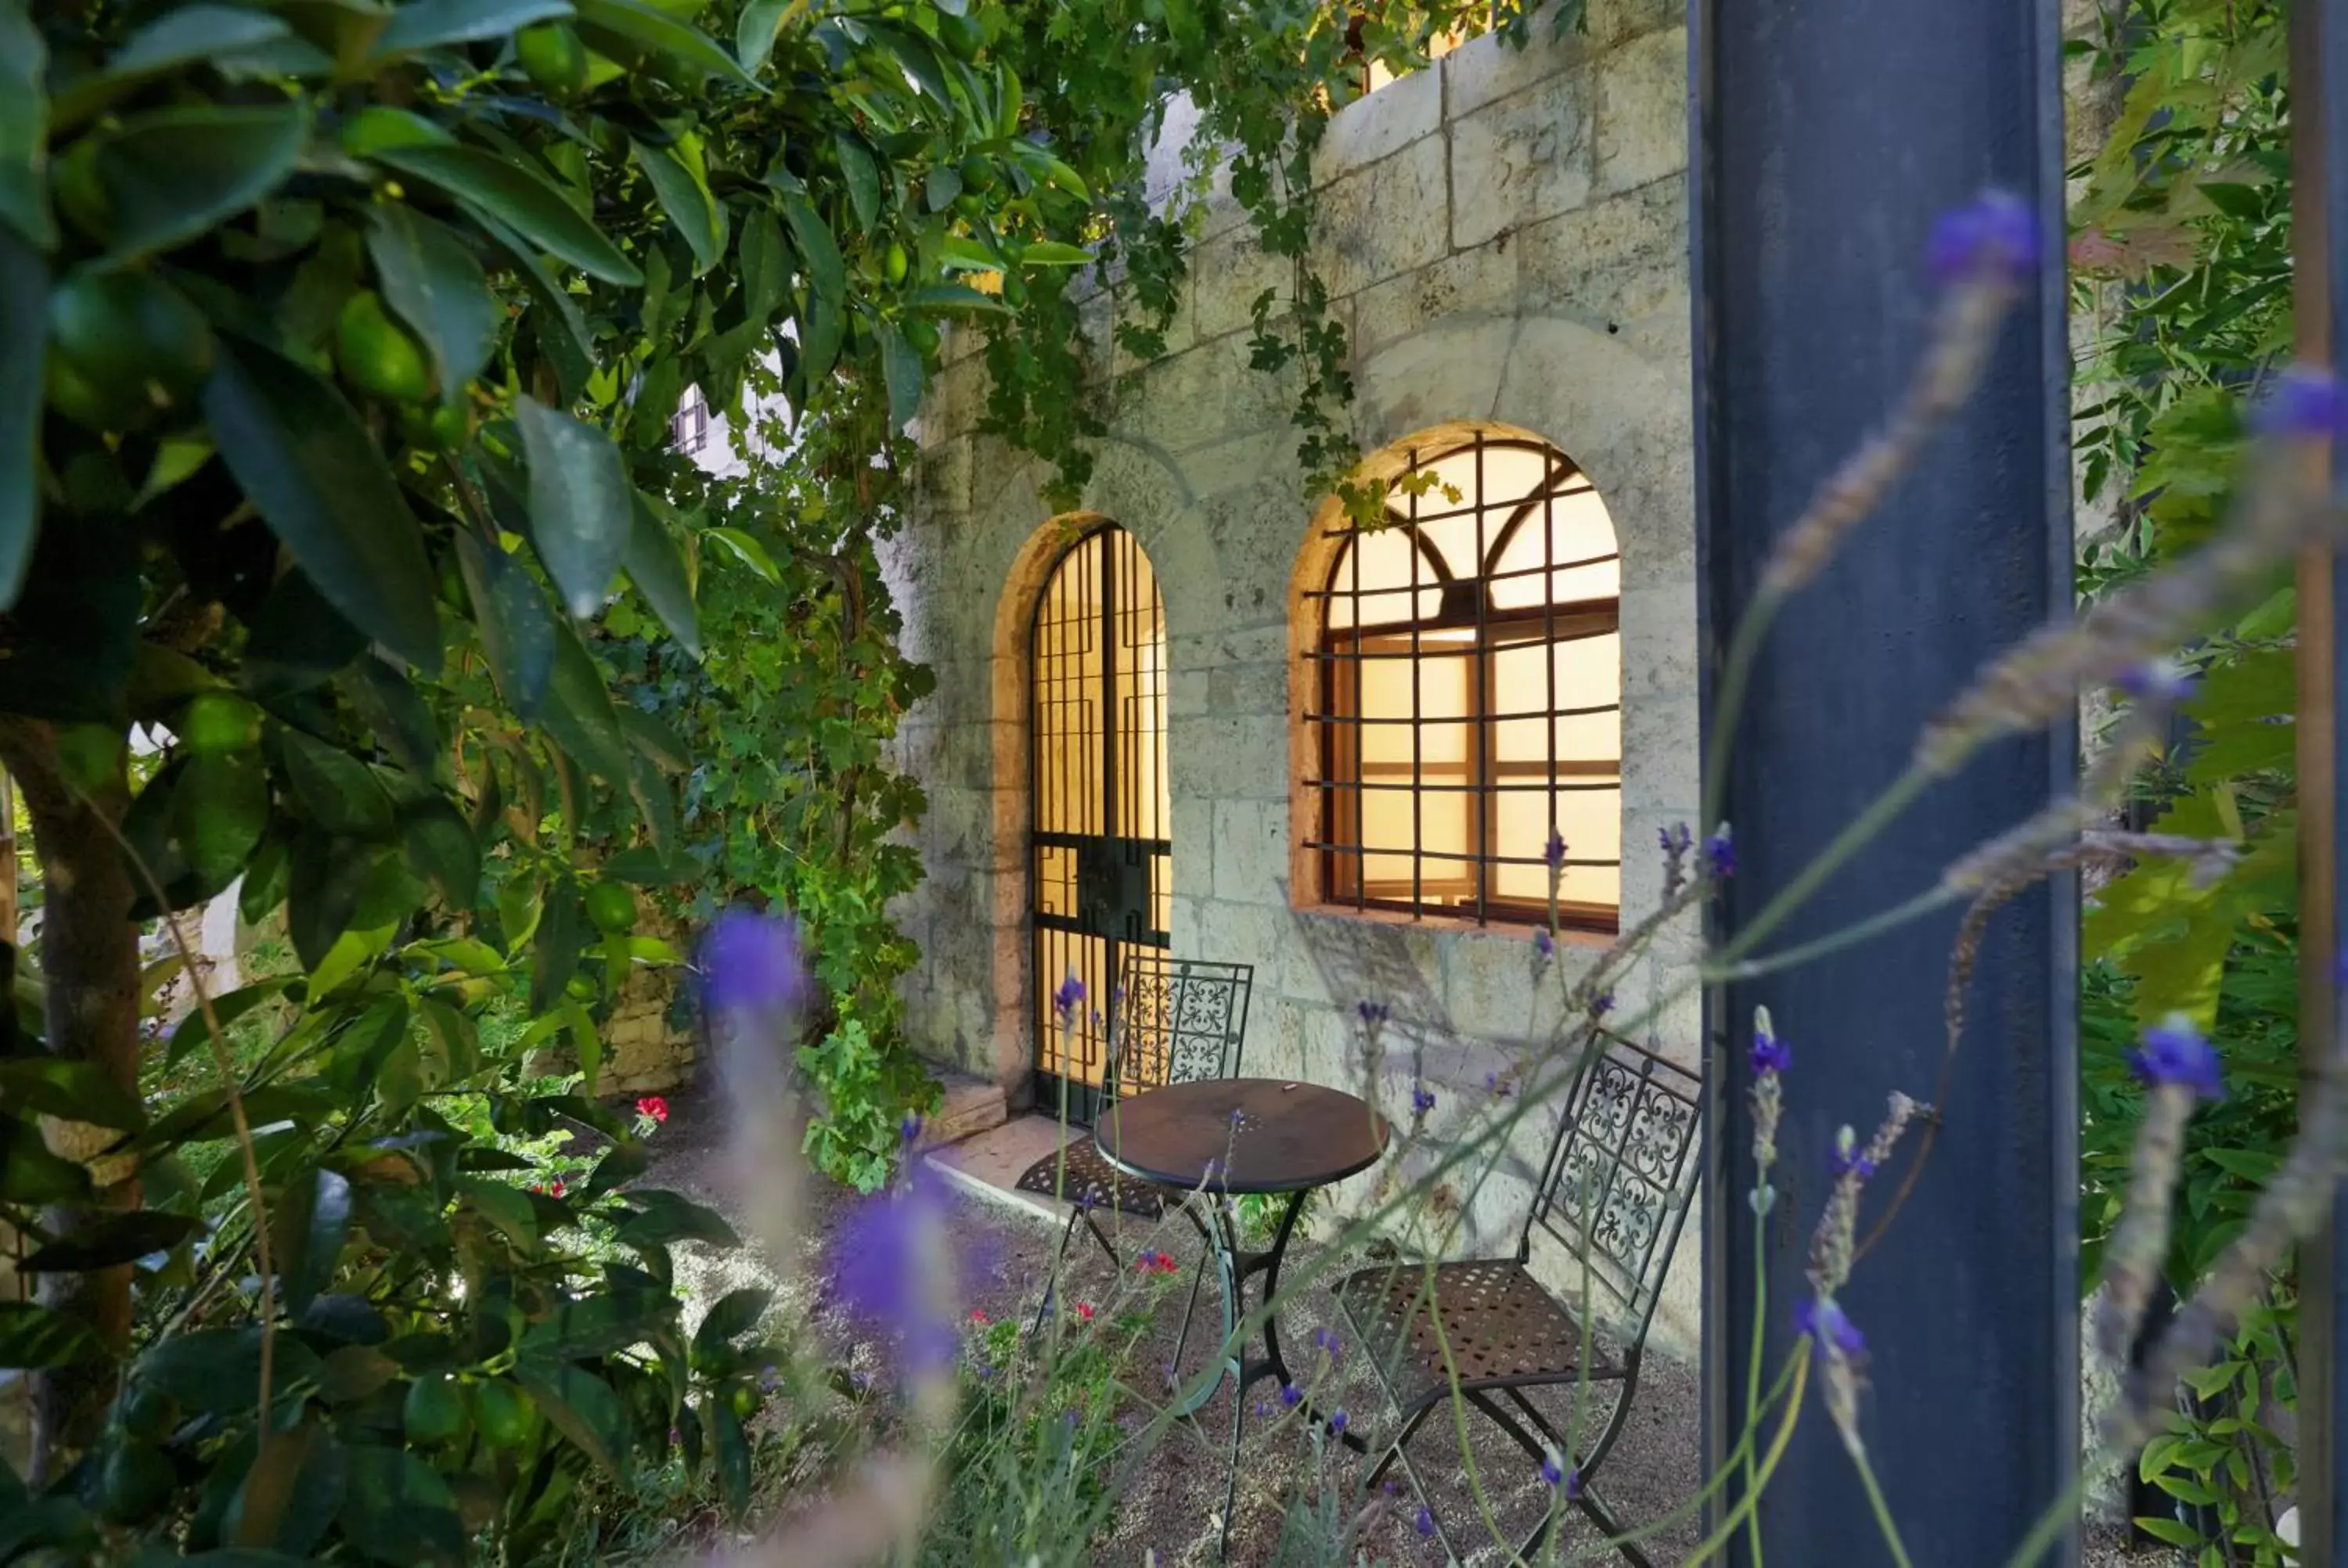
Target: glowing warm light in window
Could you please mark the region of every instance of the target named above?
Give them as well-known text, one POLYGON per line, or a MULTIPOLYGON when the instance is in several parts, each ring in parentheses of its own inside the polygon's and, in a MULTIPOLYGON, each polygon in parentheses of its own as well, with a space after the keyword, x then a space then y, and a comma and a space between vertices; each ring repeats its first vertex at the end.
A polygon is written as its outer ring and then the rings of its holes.
POLYGON ((1552 832, 1568 846, 1558 901, 1567 921, 1611 927, 1620 901, 1621 723, 1620 564, 1612 523, 1598 493, 1560 453, 1535 443, 1478 439, 1439 454, 1417 454, 1390 496, 1383 527, 1348 532, 1324 585, 1310 596, 1322 625, 1309 717, 1321 753, 1317 835, 1328 901, 1509 922, 1547 918, 1550 877, 1542 856, 1552 832))

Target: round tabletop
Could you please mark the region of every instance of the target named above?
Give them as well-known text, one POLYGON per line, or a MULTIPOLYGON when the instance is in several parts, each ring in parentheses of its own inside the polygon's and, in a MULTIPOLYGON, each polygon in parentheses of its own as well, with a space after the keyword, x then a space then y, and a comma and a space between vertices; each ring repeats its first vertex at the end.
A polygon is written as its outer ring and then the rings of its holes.
POLYGON ((1103 1110, 1095 1127, 1096 1143, 1111 1164, 1159 1184, 1238 1194, 1293 1192, 1334 1183, 1366 1169, 1384 1155, 1389 1126, 1365 1101, 1346 1092, 1317 1084, 1272 1079, 1235 1078, 1189 1082, 1148 1091, 1103 1110))

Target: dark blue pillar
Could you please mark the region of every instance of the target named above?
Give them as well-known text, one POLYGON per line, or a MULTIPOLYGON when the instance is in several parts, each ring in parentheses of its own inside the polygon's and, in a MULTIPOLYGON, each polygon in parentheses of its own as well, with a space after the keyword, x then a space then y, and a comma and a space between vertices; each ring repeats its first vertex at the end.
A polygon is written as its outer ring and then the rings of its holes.
MULTIPOLYGON (((2042 271, 2008 322, 1982 390, 1817 583, 1786 610, 1759 656, 1725 784, 1739 863, 1716 933, 1732 936, 1902 772, 1919 728, 1992 656, 2071 603, 2069 364, 2063 306, 2060 59, 2055 0, 1695 0, 1692 20, 1694 239, 1702 620, 1709 678, 1776 538, 1829 472, 1899 400, 1924 345, 1935 297, 1921 261, 1935 217, 1994 184, 2030 200, 2051 236, 2042 271)), ((2000 1563, 2075 1472, 2078 1445, 2075 892, 2067 882, 2040 886, 2005 908, 1981 950, 1968 1030, 1930 1163, 1890 1235, 1864 1258, 1841 1299, 1872 1352, 1863 1425, 1878 1473, 1918 1566, 2000 1563)), ((1707 1218, 1707 1448, 1716 1462, 1741 1425, 1756 1249, 1768 1269, 1767 1362, 1784 1359, 1837 1126, 1871 1131, 1891 1090, 1931 1100, 1942 1070, 1942 992, 1958 917, 1953 909, 1815 964, 1728 988, 1710 999, 1716 1109, 1707 1218), (1766 1004, 1792 1049, 1777 1207, 1764 1225, 1751 1213, 1746 1050, 1755 1004, 1766 1004)), ((2075 737, 2061 731, 2003 743, 1931 791, 1764 945, 1765 951, 1822 936, 1928 889, 1952 861, 2069 787, 2075 737)), ((1814 1404, 1761 1504, 1761 1541, 1772 1564, 1888 1563, 1854 1467, 1814 1404)), ((1897 1182, 1904 1158, 1877 1184, 1861 1235, 1897 1182)), ((2075 1532, 2044 1562, 2076 1561, 2075 1532)))

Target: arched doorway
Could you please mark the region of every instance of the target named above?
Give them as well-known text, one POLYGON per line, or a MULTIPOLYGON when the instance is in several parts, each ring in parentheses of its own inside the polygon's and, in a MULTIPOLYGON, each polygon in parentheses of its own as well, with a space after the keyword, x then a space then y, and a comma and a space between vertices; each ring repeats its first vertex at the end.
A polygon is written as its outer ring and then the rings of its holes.
POLYGON ((1102 524, 1079 536, 1055 563, 1038 598, 1032 633, 1030 905, 1034 938, 1034 1082, 1038 1106, 1056 1111, 1065 1083, 1071 1117, 1089 1122, 1096 1111, 1105 1062, 1111 989, 1131 946, 1169 946, 1171 823, 1166 747, 1167 666, 1163 605, 1154 571, 1136 539, 1114 524, 1102 524), (1055 1016, 1054 994, 1070 974, 1084 984, 1086 999, 1076 1017, 1065 1022, 1055 1016))

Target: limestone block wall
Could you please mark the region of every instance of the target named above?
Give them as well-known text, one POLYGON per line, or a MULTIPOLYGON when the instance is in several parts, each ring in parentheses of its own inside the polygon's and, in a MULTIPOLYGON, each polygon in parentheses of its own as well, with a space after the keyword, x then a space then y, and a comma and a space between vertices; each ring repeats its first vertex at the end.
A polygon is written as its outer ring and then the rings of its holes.
MULTIPOLYGON (((1290 853, 1308 822, 1292 762, 1300 572, 1332 518, 1306 496, 1288 421, 1295 384, 1247 367, 1249 305, 1264 288, 1290 288, 1290 268, 1262 255, 1241 212, 1220 192, 1210 196, 1168 357, 1145 366, 1123 362, 1101 394, 1111 427, 1079 517, 1054 518, 1038 497, 1039 468, 977 427, 985 390, 972 341, 956 342, 916 429, 924 451, 917 506, 886 558, 910 654, 937 669, 939 690, 906 719, 898 758, 927 788, 931 810, 917 836, 929 878, 899 909, 924 957, 906 988, 914 1038, 942 1062, 1025 1091, 1036 985, 1026 915, 1028 630, 1036 592, 1076 524, 1105 517, 1134 534, 1157 569, 1168 621, 1175 951, 1255 964, 1248 1070, 1359 1086, 1356 1002, 1376 999, 1390 1009, 1383 1098, 1405 1115, 1414 1069, 1438 1092, 1436 1127, 1490 1097, 1485 1082, 1550 1031, 1529 929, 1377 917, 1313 908, 1290 853)), ((1609 505, 1622 550, 1624 923, 1655 907, 1662 882, 1656 833, 1696 811, 1696 651, 1686 233, 1685 30, 1670 0, 1591 0, 1588 33, 1553 40, 1544 19, 1522 51, 1487 37, 1350 107, 1334 119, 1319 157, 1320 221, 1313 259, 1354 342, 1354 432, 1365 455, 1477 428, 1545 438, 1582 466, 1609 505)), ((1469 1245, 1511 1249, 1547 1132, 1535 1128, 1480 1192, 1458 1192, 1469 1245)), ((1678 930, 1618 989, 1620 1014, 1635 1018, 1684 978, 1691 935, 1678 930)), ((1693 1063, 1700 1029, 1692 995, 1634 1031, 1693 1063)), ((1694 1344, 1697 1246, 1684 1245, 1663 1336, 1694 1344)), ((1102 337, 1118 303, 1110 286, 1087 305, 1102 337)), ((1340 1204, 1362 1203, 1375 1174, 1338 1193, 1340 1204)), ((1157 159, 1168 190, 1179 171, 1170 145, 1157 159)), ((1169 114, 1169 143, 1187 133, 1179 104, 1169 114)), ((1589 947, 1568 947, 1568 968, 1589 962, 1589 947)))
MULTIPOLYGON (((604 1097, 660 1093, 684 1086, 693 1079, 700 1050, 694 1033, 671 1027, 670 1017, 684 971, 674 968, 639 967, 629 976, 601 1031, 603 1051, 597 1090, 604 1097)), ((690 943, 687 928, 652 907, 639 894, 636 934, 665 941, 678 953, 687 952, 690 943)), ((576 1071, 576 1054, 564 1038, 564 1043, 537 1053, 531 1064, 534 1071, 550 1073, 576 1071)))

